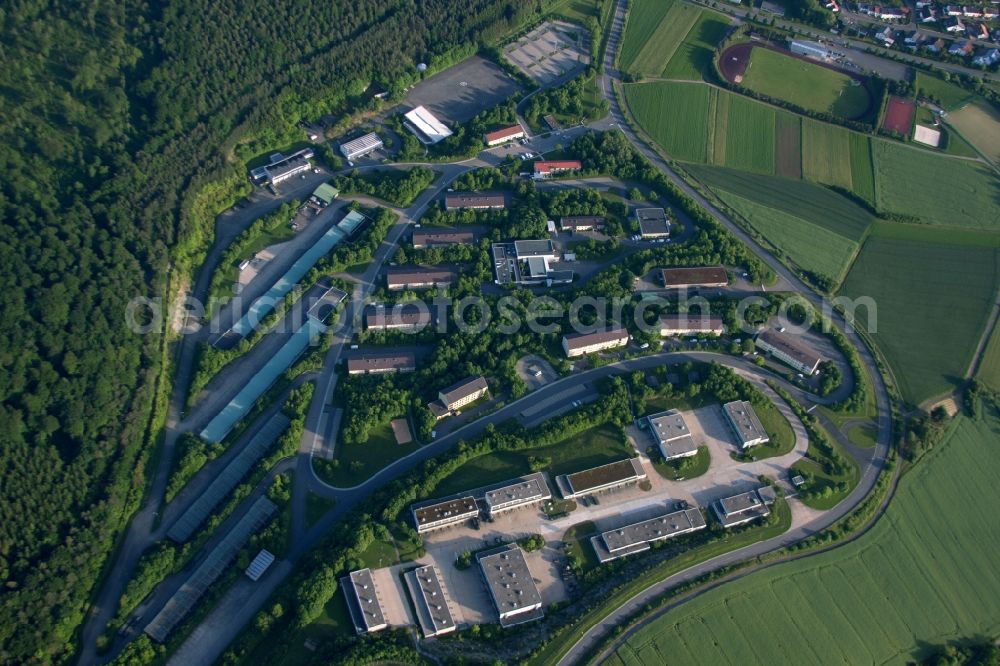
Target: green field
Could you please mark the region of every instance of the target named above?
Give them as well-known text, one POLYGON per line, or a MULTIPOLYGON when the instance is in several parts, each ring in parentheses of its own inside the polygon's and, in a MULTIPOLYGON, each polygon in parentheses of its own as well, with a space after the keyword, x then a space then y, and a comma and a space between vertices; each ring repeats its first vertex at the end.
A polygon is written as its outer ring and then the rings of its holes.
POLYGON ((750 63, 742 80, 742 85, 750 89, 773 98, 783 100, 805 109, 851 119, 863 116, 869 108, 870 96, 867 90, 845 74, 764 48, 757 47, 752 50, 750 63))
POLYGON ((599 19, 601 16, 601 10, 606 0, 601 1, 595 0, 568 0, 553 7, 552 12, 563 16, 582 25, 586 26, 589 18, 599 19))
POLYGON ((962 417, 943 444, 933 450, 918 468, 903 478, 885 517, 861 538, 829 552, 764 570, 710 591, 656 618, 629 638, 607 663, 632 665, 730 663, 734 664, 791 663, 901 663, 926 658, 929 646, 952 640, 996 636, 1000 628, 1000 577, 995 575, 994 555, 1000 546, 1000 496, 994 489, 1000 466, 995 444, 1000 438, 1000 423, 994 418, 975 421, 962 417))
MULTIPOLYGON (((691 80, 701 80, 706 67, 710 65, 716 48, 728 29, 729 25, 726 19, 713 12, 701 10, 697 20, 684 37, 663 69, 662 76, 668 78, 691 80)), ((678 5, 687 9, 693 9, 686 5, 678 5)))
POLYGON ((850 133, 840 127, 803 118, 802 141, 803 163, 803 177, 808 180, 840 187, 848 191, 852 190, 851 147, 850 133))
POLYGON ((654 32, 640 50, 628 71, 643 76, 658 76, 663 70, 666 63, 670 60, 688 32, 698 19, 700 10, 686 3, 667 1, 669 9, 654 32))
POLYGON ((1000 390, 1000 327, 995 327, 991 335, 988 343, 984 351, 982 361, 977 373, 977 379, 984 382, 995 390, 1000 390))
POLYGON ((658 0, 634 0, 630 5, 619 55, 619 66, 622 71, 633 71, 633 67, 641 52, 663 21, 672 5, 672 1, 658 0))
POLYGON ((953 111, 963 106, 975 98, 974 94, 953 83, 947 82, 937 76, 921 71, 917 71, 914 85, 919 95, 930 97, 934 100, 946 111, 953 111))
POLYGON ((656 82, 644 84, 631 84, 624 86, 626 101, 636 119, 649 135, 665 149, 667 153, 676 159, 684 161, 705 162, 709 115, 710 88, 704 85, 668 82, 656 82), (685 118, 687 122, 677 122, 677 118, 685 118))
POLYGON ((772 108, 740 96, 733 96, 730 102, 726 133, 726 166, 766 174, 774 174, 775 123, 775 112, 772 108))
MULTIPOLYGON (((904 399, 916 404, 954 388, 961 382, 993 302, 997 280, 997 250, 995 246, 968 244, 948 244, 953 234, 947 231, 916 227, 921 238, 898 238, 897 225, 881 223, 875 226, 841 289, 841 293, 853 298, 871 297, 877 306, 876 330, 872 336, 887 358, 904 399)), ((866 323, 870 318, 864 308, 858 308, 859 319, 866 323)))
POLYGON ((994 173, 979 163, 943 157, 924 150, 915 149, 886 141, 876 141, 874 148, 878 208, 889 212, 916 217, 930 224, 1000 230, 1000 185, 994 173))
POLYGON ((839 285, 858 246, 856 242, 809 221, 782 211, 772 209, 746 198, 719 189, 716 194, 745 219, 793 262, 805 270, 833 278, 839 285))
POLYGON ((700 181, 714 190, 722 190, 741 196, 754 202, 801 218, 853 241, 860 240, 870 225, 876 218, 866 210, 847 198, 819 185, 773 176, 768 176, 715 167, 698 166, 688 168, 700 181))
POLYGON ((857 133, 849 132, 851 180, 853 193, 873 207, 875 203, 875 182, 874 170, 871 152, 871 141, 867 136, 857 133))
POLYGON ((776 115, 775 138, 775 175, 798 179, 803 177, 802 145, 803 137, 801 117, 785 111, 777 111, 776 115))
POLYGON ((634 456, 634 450, 627 442, 617 427, 610 425, 603 425, 589 430, 568 440, 545 447, 520 451, 506 451, 498 452, 469 461, 439 483, 435 490, 436 495, 443 496, 506 480, 532 472, 530 458, 546 458, 552 462, 544 468, 552 475, 564 474, 634 456))
POLYGON ((348 445, 338 438, 334 461, 317 464, 317 470, 325 480, 336 486, 347 487, 357 485, 392 462, 417 450, 418 445, 414 443, 400 445, 396 443, 390 424, 386 422, 371 431, 368 442, 348 445))

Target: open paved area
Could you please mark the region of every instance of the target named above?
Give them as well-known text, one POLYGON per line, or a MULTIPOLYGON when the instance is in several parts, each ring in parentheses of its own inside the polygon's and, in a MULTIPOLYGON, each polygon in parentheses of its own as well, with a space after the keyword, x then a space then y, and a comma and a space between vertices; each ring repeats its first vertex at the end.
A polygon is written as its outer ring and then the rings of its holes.
POLYGON ((504 57, 516 67, 543 86, 547 85, 562 76, 584 68, 589 62, 589 38, 587 30, 574 24, 562 21, 550 21, 541 25, 504 48, 504 57))
POLYGON ((464 123, 483 110, 497 105, 521 89, 520 84, 495 64, 479 56, 474 56, 455 66, 433 76, 414 86, 407 96, 404 105, 409 108, 423 105, 440 119, 457 123, 464 123))

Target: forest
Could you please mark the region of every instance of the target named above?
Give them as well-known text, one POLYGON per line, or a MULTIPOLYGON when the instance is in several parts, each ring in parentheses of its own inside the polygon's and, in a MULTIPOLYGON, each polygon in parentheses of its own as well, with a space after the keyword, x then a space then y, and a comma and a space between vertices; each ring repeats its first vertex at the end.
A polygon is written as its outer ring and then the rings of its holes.
POLYGON ((471 46, 493 42, 536 16, 546 5, 527 0, 470 0, 459 13, 445 0, 360 0, 356 2, 298 4, 194 0, 183 3, 99 2, 58 3, 24 0, 3 6, 0 81, 0 159, 6 176, 0 184, 0 280, 0 328, 0 537, 0 663, 50 663, 70 660, 89 598, 128 519, 143 497, 147 463, 155 448, 169 390, 168 349, 162 329, 138 336, 126 326, 127 303, 135 297, 168 299, 191 280, 212 239, 214 216, 248 191, 244 162, 302 139, 297 121, 343 111, 349 99, 377 80, 397 95, 417 78, 414 62, 428 62, 432 71, 471 46))

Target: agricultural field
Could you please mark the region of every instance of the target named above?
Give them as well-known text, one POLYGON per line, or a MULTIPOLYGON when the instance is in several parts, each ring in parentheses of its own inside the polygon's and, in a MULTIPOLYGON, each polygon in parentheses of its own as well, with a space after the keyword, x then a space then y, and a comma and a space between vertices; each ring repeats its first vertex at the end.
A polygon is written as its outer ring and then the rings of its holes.
POLYGON ((914 87, 915 87, 918 95, 929 98, 946 111, 957 110, 974 99, 975 95, 959 86, 922 71, 917 71, 914 87))
POLYGON ((628 639, 606 663, 615 666, 720 663, 904 663, 925 659, 930 645, 977 636, 995 636, 1000 629, 1000 577, 994 576, 993 554, 1000 548, 1000 495, 993 490, 1000 471, 1000 456, 995 455, 995 444, 1000 438, 1000 421, 993 415, 975 420, 960 416, 943 443, 931 451, 915 470, 904 476, 884 518, 863 536, 832 551, 766 569, 709 591, 653 620, 628 639))
POLYGON ((943 157, 930 152, 884 141, 876 141, 874 145, 874 159, 876 178, 876 197, 878 209, 901 215, 910 216, 935 225, 988 229, 996 229, 1000 213, 998 198, 1000 185, 994 173, 980 163, 943 157))
MULTIPOLYGON (((984 102, 978 102, 967 105, 959 111, 948 114, 947 123, 952 126, 990 160, 996 164, 1000 164, 1000 113, 984 102)), ((953 137, 950 133, 949 138, 949 146, 953 137)))
POLYGON ((802 120, 800 116, 782 111, 777 111, 776 118, 775 136, 776 140, 775 153, 775 163, 776 175, 797 179, 802 178, 803 174, 802 153, 803 155, 802 120))
POLYGON ((985 383, 995 390, 1000 390, 1000 327, 995 327, 991 335, 983 354, 982 361, 976 376, 979 380, 985 383))
POLYGON ((711 142, 710 147, 711 153, 709 163, 721 166, 725 164, 726 155, 727 129, 730 105, 734 96, 726 92, 717 90, 715 97, 715 105, 714 122, 710 127, 711 142))
POLYGON ((682 2, 668 2, 669 10, 647 42, 643 45, 628 71, 641 76, 659 76, 666 64, 672 57, 686 35, 699 18, 701 11, 697 8, 682 2))
POLYGON ((630 6, 619 55, 619 66, 622 71, 632 71, 636 61, 642 51, 661 24, 673 4, 672 0, 635 0, 630 6))
POLYGON ((849 132, 852 192, 874 208, 875 202, 875 178, 871 150, 871 142, 868 136, 857 133, 849 132))
MULTIPOLYGON (((662 76, 666 78, 690 80, 701 80, 706 67, 712 62, 715 49, 724 36, 729 27, 727 19, 709 10, 700 10, 697 22, 691 27, 663 69, 662 76)), ((692 10, 689 5, 678 5, 692 10)))
POLYGON ((759 173, 774 174, 775 122, 775 112, 773 108, 760 104, 741 96, 734 96, 730 101, 726 132, 726 145, 725 166, 759 173))
POLYGON ((998 248, 995 238, 983 233, 964 234, 960 232, 894 223, 879 223, 874 226, 839 293, 852 298, 870 297, 877 307, 872 314, 862 307, 857 312, 860 324, 867 324, 873 338, 887 358, 904 399, 915 404, 955 388, 962 381, 994 301, 998 275, 998 248))
POLYGON ((718 197, 743 217, 776 247, 788 256, 790 260, 806 271, 832 278, 836 283, 840 283, 858 247, 856 242, 805 219, 767 207, 744 197, 720 190, 716 192, 718 197))
POLYGON ((709 104, 711 88, 697 84, 665 82, 630 84, 624 86, 626 100, 634 116, 647 133, 664 148, 668 154, 678 160, 703 163, 706 159, 706 149, 709 117, 709 104), (677 122, 677 118, 685 118, 686 122, 677 122))
POLYGON ((808 180, 839 187, 849 191, 853 191, 851 149, 851 133, 838 126, 803 118, 802 137, 803 177, 808 180))
POLYGON ((742 80, 742 85, 750 89, 773 98, 786 101, 805 109, 851 119, 863 117, 870 110, 871 96, 865 87, 847 75, 816 64, 761 47, 757 47, 752 50, 751 60, 742 80))

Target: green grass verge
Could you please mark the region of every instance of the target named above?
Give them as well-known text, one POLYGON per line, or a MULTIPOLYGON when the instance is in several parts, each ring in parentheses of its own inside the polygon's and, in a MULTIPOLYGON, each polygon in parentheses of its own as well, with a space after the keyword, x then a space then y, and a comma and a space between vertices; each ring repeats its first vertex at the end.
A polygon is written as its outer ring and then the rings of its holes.
POLYGON ((309 492, 306 496, 305 518, 307 527, 316 524, 336 503, 334 500, 309 492))
POLYGON ((1000 438, 1000 423, 995 419, 974 421, 961 417, 955 429, 916 469, 904 476, 885 517, 859 539, 830 551, 765 569, 709 591, 656 618, 632 635, 616 652, 623 663, 640 666, 663 663, 654 655, 672 655, 672 663, 785 663, 807 661, 818 663, 905 663, 925 660, 937 644, 981 636, 995 636, 1000 628, 1000 577, 992 576, 994 554, 1000 546, 1000 530, 991 529, 1000 510, 1000 495, 994 491, 1000 470, 1000 456, 995 455, 995 444, 1000 438))
POLYGON ((635 59, 629 71, 642 76, 655 76, 660 74, 700 15, 700 10, 693 6, 680 2, 675 3, 668 0, 669 9, 635 59))
POLYGON ((877 426, 873 423, 854 425, 848 432, 848 438, 851 443, 862 448, 874 448, 877 443, 877 426))
POLYGON ((919 95, 931 98, 946 111, 952 111, 960 108, 975 98, 975 94, 968 91, 953 83, 947 82, 933 74, 921 71, 917 71, 914 85, 919 95))
POLYGON ((654 459, 654 469, 664 478, 670 480, 692 479, 704 475, 709 469, 711 462, 710 450, 705 446, 699 446, 695 456, 668 461, 658 458, 654 459))
POLYGON ((1000 388, 1000 326, 994 327, 994 329, 983 353, 983 357, 976 376, 980 380, 996 390, 1000 388))
POLYGON ((400 445, 395 442, 390 423, 383 423, 371 431, 368 441, 362 444, 346 444, 338 437, 333 461, 325 461, 314 459, 314 465, 317 472, 326 482, 339 487, 351 487, 363 482, 377 472, 396 460, 417 450, 419 446, 415 443, 400 445))
POLYGON ((962 235, 949 231, 917 227, 911 232, 903 226, 884 223, 875 226, 840 291, 851 298, 871 297, 877 307, 874 314, 858 309, 859 320, 865 323, 890 364, 904 398, 914 404, 953 389, 960 384, 993 303, 998 276, 996 245, 949 244, 962 235), (920 238, 901 238, 900 228, 920 238))

